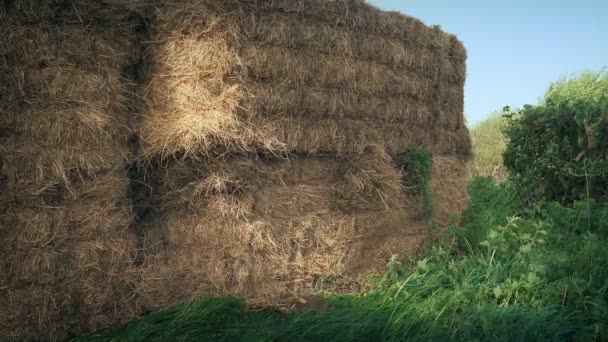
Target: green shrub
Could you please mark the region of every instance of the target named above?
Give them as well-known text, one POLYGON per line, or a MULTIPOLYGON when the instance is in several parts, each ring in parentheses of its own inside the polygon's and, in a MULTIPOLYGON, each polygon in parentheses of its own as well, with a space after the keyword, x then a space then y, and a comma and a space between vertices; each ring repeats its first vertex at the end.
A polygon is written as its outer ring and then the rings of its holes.
POLYGON ((431 152, 422 147, 412 146, 405 151, 397 154, 395 158, 396 165, 402 170, 403 176, 402 178, 404 186, 408 189, 415 195, 420 197, 423 202, 423 217, 428 220, 433 214, 433 204, 431 184, 432 170, 433 164, 431 152))
POLYGON ((568 203, 587 196, 599 200, 605 199, 608 192, 608 75, 586 73, 577 78, 565 79, 552 85, 541 103, 537 106, 526 106, 515 116, 511 116, 507 127, 504 131, 508 141, 504 156, 504 163, 519 191, 530 203, 543 199, 568 203))
POLYGON ((588 232, 597 233, 608 237, 608 202, 601 204, 589 199, 590 200, 580 200, 574 201, 571 205, 567 206, 560 205, 556 203, 548 203, 539 205, 539 216, 543 217, 548 222, 555 227, 573 227, 576 233, 582 234, 588 232))

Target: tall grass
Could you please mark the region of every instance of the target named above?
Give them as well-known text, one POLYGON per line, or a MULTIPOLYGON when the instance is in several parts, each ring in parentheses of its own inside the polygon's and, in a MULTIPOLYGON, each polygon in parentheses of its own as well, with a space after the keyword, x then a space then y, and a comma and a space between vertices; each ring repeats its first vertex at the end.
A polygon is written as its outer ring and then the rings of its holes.
POLYGON ((506 124, 506 120, 502 116, 502 112, 495 112, 486 119, 478 123, 471 130, 471 136, 474 154, 474 160, 470 163, 469 170, 469 174, 474 177, 477 176, 484 176, 491 177, 498 180, 502 180, 506 178, 507 172, 503 164, 503 153, 506 147, 505 139, 502 131, 506 124))
POLYGON ((152 314, 123 328, 98 336, 79 340, 114 341, 195 340, 208 341, 438 341, 455 340, 477 341, 532 340, 537 341, 608 340, 608 254, 604 251, 608 240, 608 205, 580 203, 567 207, 549 203, 542 203, 533 208, 522 208, 507 183, 499 184, 488 178, 476 178, 469 186, 471 202, 460 226, 452 227, 441 240, 431 242, 414 265, 402 265, 392 260, 382 281, 372 290, 352 295, 329 294, 326 299, 332 309, 322 312, 298 312, 284 314, 270 310, 247 311, 239 300, 229 298, 205 299, 152 314))

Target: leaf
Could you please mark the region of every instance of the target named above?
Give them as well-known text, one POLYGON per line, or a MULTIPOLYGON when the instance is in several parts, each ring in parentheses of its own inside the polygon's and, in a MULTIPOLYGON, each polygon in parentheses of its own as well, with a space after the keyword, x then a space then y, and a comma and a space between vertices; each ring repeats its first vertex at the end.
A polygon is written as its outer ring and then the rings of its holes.
POLYGON ((530 264, 530 269, 535 272, 540 273, 545 273, 546 269, 546 267, 544 265, 540 264, 532 264, 531 266, 530 264))
POLYGON ((429 270, 428 260, 426 259, 422 259, 424 260, 419 260, 417 263, 417 267, 423 271, 425 271, 425 272, 429 270))
POLYGON ((529 272, 527 276, 527 279, 529 283, 536 283, 539 279, 539 277, 533 272, 529 272))
POLYGON ((502 296, 503 292, 502 288, 500 286, 496 286, 493 290, 494 297, 498 299, 499 298, 502 296))
POLYGON ((491 239, 493 239, 499 236, 499 233, 494 230, 490 230, 488 234, 488 238, 491 239))
POLYGON ((605 313, 608 312, 608 304, 605 299, 598 295, 599 296, 595 296, 591 301, 591 303, 595 306, 601 311, 605 313))
POLYGON ((531 252, 532 250, 532 246, 531 244, 527 244, 522 246, 521 245, 520 250, 521 252, 526 254, 531 252))

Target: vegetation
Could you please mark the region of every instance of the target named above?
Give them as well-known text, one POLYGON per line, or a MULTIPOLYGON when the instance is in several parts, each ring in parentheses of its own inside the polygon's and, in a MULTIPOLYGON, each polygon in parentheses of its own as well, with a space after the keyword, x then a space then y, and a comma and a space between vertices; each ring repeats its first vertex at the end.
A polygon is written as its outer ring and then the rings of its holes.
MULTIPOLYGON (((608 205, 605 178, 606 142, 605 109, 606 93, 602 89, 605 79, 586 74, 579 78, 563 81, 552 86, 543 102, 538 107, 525 107, 517 118, 511 117, 505 131, 510 140, 506 146, 505 161, 510 175, 503 183, 486 176, 474 178, 469 185, 470 203, 460 222, 435 238, 411 265, 403 265, 395 259, 390 262, 385 276, 370 290, 355 294, 325 293, 328 309, 319 311, 298 311, 286 314, 270 310, 248 311, 239 300, 230 298, 203 299, 155 313, 118 330, 80 340, 109 341, 189 340, 230 341, 365 341, 376 340, 399 341, 457 340, 485 341, 523 340, 546 341, 608 341, 608 254, 605 250, 608 240, 608 205), (572 174, 587 174, 583 182, 572 174), (599 189, 590 189, 590 184, 604 186, 599 189)), ((397 158, 406 173, 420 176, 417 184, 428 182, 426 171, 430 165, 428 152, 415 149, 397 158)))
POLYGON ((608 262, 605 246, 608 241, 608 206, 594 204, 590 211, 585 203, 574 203, 571 207, 545 202, 530 210, 523 210, 509 188, 485 177, 472 180, 470 187, 471 205, 465 214, 462 226, 451 228, 442 241, 433 242, 415 265, 407 266, 392 261, 384 278, 376 288, 365 293, 350 295, 328 295, 327 302, 332 308, 325 312, 299 312, 283 314, 269 310, 249 311, 236 298, 204 299, 156 313, 123 328, 91 339, 100 341, 121 340, 141 341, 175 339, 220 340, 230 341, 257 340, 305 341, 316 340, 330 341, 411 340, 602 340, 608 339, 608 270, 604 267, 608 262))
POLYGON ((555 200, 565 203, 588 197, 599 199, 608 196, 608 75, 604 74, 587 73, 575 78, 565 79, 552 85, 541 103, 537 106, 527 106, 515 116, 511 118, 505 133, 509 141, 504 156, 504 161, 518 190, 523 193, 531 203, 540 199, 555 200))
POLYGON ((402 180, 406 188, 410 189, 412 193, 422 199, 423 207, 423 217, 428 220, 433 214, 433 202, 431 186, 432 169, 433 167, 432 153, 423 147, 414 146, 403 152, 396 155, 395 161, 397 165, 402 171, 403 175, 402 180))
POLYGON ((506 143, 502 131, 505 127, 506 123, 506 119, 502 116, 503 112, 499 111, 492 114, 488 118, 474 126, 471 130, 471 139, 475 156, 469 167, 469 174, 472 176, 484 176, 491 177, 498 180, 503 180, 507 177, 507 172, 504 166, 502 155, 506 147, 506 143))

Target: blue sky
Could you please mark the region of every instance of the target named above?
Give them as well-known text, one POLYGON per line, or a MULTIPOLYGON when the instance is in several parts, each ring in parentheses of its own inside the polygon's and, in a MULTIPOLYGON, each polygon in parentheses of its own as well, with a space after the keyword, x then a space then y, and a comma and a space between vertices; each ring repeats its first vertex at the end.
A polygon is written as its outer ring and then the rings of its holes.
POLYGON ((590 70, 598 71, 608 66, 608 0, 405 0, 367 0, 372 4, 384 10, 396 10, 420 19, 429 25, 439 24, 444 31, 456 34, 468 50, 468 73, 465 91, 465 112, 469 125, 473 125, 492 112, 505 106, 520 107, 525 104, 535 104, 545 92, 549 84, 563 76, 590 70))

